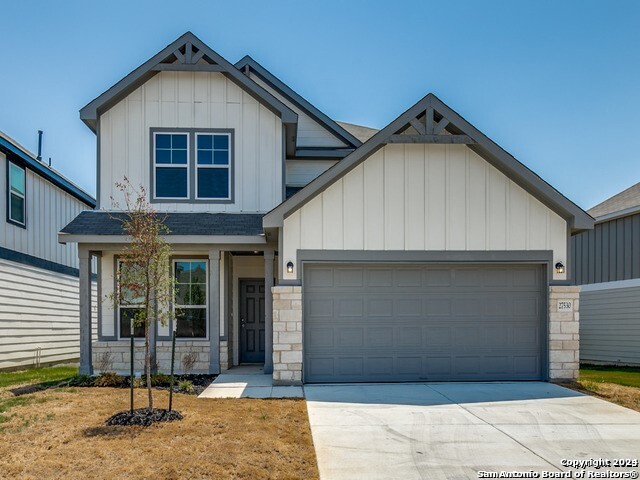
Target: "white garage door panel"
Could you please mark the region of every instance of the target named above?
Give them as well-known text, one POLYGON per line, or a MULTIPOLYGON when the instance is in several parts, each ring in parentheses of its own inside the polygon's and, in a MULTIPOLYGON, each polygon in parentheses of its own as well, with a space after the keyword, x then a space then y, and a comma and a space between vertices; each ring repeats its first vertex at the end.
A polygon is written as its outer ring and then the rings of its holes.
POLYGON ((542 378, 544 307, 543 272, 541 266, 396 266, 335 264, 337 265, 305 265, 304 302, 304 375, 307 382, 409 381, 434 380, 535 380, 542 378))

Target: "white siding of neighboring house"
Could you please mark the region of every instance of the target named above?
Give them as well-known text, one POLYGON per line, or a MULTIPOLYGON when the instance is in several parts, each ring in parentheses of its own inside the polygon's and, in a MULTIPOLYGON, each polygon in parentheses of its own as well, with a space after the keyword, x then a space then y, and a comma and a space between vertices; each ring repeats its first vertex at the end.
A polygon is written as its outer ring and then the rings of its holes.
POLYGON ((296 143, 298 147, 347 147, 348 145, 338 138, 332 133, 312 118, 306 113, 278 92, 252 72, 250 78, 298 114, 298 126, 296 143))
POLYGON ((90 208, 29 169, 26 170, 26 211, 27 229, 6 223, 7 199, 6 156, 0 152, 0 215, 2 226, 0 230, 0 246, 12 250, 71 267, 77 268, 78 264, 77 245, 73 244, 63 245, 58 243, 57 235, 60 230, 69 223, 82 211, 90 208))
MULTIPOLYGON (((553 262, 567 262, 567 226, 564 220, 464 145, 387 145, 284 220, 282 270, 285 279, 295 279, 297 272, 288 275, 284 266, 288 261, 296 262, 297 249, 359 250, 553 250, 553 262)), ((564 280, 567 275, 554 273, 554 280, 564 280)))
MULTIPOLYGON (((25 367, 40 363, 62 362, 76 360, 79 356, 79 301, 78 278, 0 258, 0 369, 25 367)), ((62 245, 57 242, 57 233, 81 212, 89 207, 30 170, 26 168, 26 229, 6 222, 7 200, 6 156, 0 152, 0 213, 2 226, 0 230, 0 247, 73 268, 78 267, 77 244, 62 245)), ((94 297, 97 287, 94 283, 94 297)))
MULTIPOLYGON (((78 278, 0 259, 0 369, 23 367, 56 362, 73 361, 79 359, 79 283, 78 278)), ((92 311, 95 338, 97 311, 97 285, 94 281, 92 311)))
POLYGON ((337 163, 337 160, 286 160, 286 185, 289 186, 301 187, 305 186, 325 171, 337 163))
POLYGON ((156 203, 155 208, 160 211, 267 212, 282 201, 283 161, 282 142, 282 124, 281 119, 220 73, 198 72, 161 72, 99 117, 100 148, 100 173, 99 204, 101 209, 112 209, 112 197, 122 204, 121 194, 114 186, 126 175, 134 186, 143 185, 150 191, 150 128, 159 127, 192 128, 232 128, 235 132, 235 203, 229 204, 156 203))

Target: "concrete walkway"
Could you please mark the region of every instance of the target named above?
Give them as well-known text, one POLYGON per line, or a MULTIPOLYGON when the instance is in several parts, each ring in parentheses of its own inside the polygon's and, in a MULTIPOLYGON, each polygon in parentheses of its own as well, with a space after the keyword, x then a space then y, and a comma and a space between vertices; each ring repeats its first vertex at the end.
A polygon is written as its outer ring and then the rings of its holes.
MULTIPOLYGON (((475 383, 335 385, 306 385, 305 390, 312 433, 322 480, 365 479, 477 479, 479 471, 523 471, 527 470, 556 472, 569 469, 562 465, 562 459, 612 458, 640 458, 640 413, 548 383, 521 383, 475 383)), ((610 468, 615 472, 626 469, 610 468)))
POLYGON ((247 365, 235 367, 226 371, 218 376, 209 387, 208 387, 200 394, 198 398, 256 398, 260 399, 273 398, 304 398, 303 387, 290 386, 286 387, 280 386, 273 386, 272 381, 272 376, 264 374, 262 366, 247 365))

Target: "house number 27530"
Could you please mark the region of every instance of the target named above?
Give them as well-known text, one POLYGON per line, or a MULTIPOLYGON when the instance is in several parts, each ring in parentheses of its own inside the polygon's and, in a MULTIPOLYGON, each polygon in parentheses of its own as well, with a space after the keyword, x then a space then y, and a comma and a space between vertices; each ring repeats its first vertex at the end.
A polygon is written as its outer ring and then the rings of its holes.
POLYGON ((573 302, 570 300, 558 300, 557 307, 557 311, 560 312, 572 312, 573 310, 573 302))

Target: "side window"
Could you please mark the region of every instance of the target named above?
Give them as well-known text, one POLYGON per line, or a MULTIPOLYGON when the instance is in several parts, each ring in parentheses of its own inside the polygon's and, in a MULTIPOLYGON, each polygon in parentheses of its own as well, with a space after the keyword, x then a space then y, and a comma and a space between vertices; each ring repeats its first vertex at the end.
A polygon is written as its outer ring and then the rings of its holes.
POLYGON ((8 206, 7 212, 8 216, 8 221, 26 228, 26 191, 25 187, 26 173, 24 168, 17 165, 8 160, 8 180, 7 184, 8 206))
POLYGON ((154 175, 155 179, 154 184, 155 187, 154 198, 159 199, 185 199, 189 198, 189 133, 154 133, 154 175))
POLYGON ((196 133, 196 199, 211 199, 226 200, 230 199, 231 183, 230 167, 231 165, 230 156, 230 134, 212 134, 196 133))
POLYGON ((207 264, 205 260, 175 260, 174 269, 176 288, 175 308, 176 312, 176 337, 181 338, 207 338, 207 308, 208 302, 207 293, 207 264))
MULTIPOLYGON (((134 283, 135 273, 135 269, 138 268, 136 264, 127 263, 120 261, 118 263, 118 278, 119 284, 118 307, 117 312, 120 331, 120 338, 129 338, 131 335, 131 328, 132 322, 144 306, 144 298, 136 294, 132 288, 128 288, 127 285, 134 283)), ((143 323, 133 326, 133 332, 135 338, 145 337, 145 331, 143 323)))

